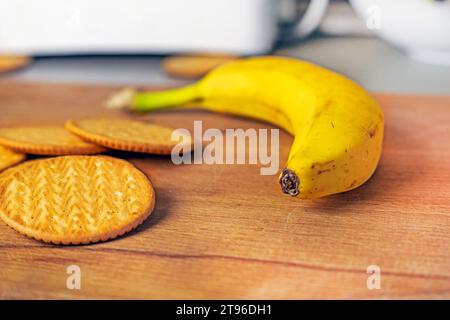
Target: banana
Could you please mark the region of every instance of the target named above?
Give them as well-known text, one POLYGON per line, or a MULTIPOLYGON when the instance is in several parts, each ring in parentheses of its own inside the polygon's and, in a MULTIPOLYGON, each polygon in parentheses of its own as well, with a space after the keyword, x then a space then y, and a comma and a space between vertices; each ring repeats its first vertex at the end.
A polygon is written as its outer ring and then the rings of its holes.
POLYGON ((185 87, 158 92, 138 92, 127 90, 115 95, 109 102, 110 107, 127 107, 140 111, 146 111, 193 102, 197 102, 206 109, 262 120, 278 126, 293 135, 294 139, 286 165, 282 171, 279 180, 283 192, 302 199, 319 197, 347 191, 358 187, 368 180, 374 172, 381 156, 384 127, 384 118, 383 113, 376 101, 359 85, 339 74, 308 62, 284 57, 266 56, 233 61, 215 69, 198 82, 185 87))

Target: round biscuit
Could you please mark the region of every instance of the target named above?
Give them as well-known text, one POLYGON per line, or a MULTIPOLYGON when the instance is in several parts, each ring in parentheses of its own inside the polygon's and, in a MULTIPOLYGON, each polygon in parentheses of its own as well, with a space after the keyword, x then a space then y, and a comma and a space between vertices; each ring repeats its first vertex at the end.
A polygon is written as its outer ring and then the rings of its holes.
POLYGON ((105 156, 64 156, 60 157, 29 161, 7 170, 0 174, 0 218, 13 229, 29 237, 55 244, 85 244, 112 239, 132 230, 142 223, 153 212, 155 201, 154 189, 146 176, 131 164, 123 160, 105 156))
POLYGON ((171 77, 185 79, 197 79, 203 76, 215 68, 226 63, 236 60, 237 56, 227 55, 204 55, 170 56, 164 59, 162 63, 163 70, 171 77))
MULTIPOLYGON (((171 154, 172 150, 179 142, 172 140, 173 129, 153 124, 122 118, 87 118, 79 121, 69 120, 66 124, 66 129, 72 133, 87 141, 112 149, 153 154, 158 154, 167 155, 171 154)), ((190 136, 183 136, 183 143, 190 146, 191 142, 190 136)))
POLYGON ((0 55, 0 73, 8 72, 23 68, 24 67, 28 65, 32 60, 30 57, 24 56, 23 56, 22 56, 0 55))
POLYGON ((103 147, 84 141, 76 136, 71 134, 61 126, 25 126, 21 127, 0 128, 0 144, 13 150, 28 154, 41 155, 75 155, 96 154, 106 151, 103 147))
POLYGON ((24 154, 16 152, 7 148, 0 146, 0 172, 7 168, 23 161, 26 157, 24 154))

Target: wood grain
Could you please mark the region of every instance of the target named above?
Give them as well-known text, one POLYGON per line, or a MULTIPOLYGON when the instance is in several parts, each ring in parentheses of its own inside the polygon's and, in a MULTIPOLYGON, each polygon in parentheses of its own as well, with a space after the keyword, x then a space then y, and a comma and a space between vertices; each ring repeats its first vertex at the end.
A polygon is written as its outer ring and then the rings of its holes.
MULTIPOLYGON (((156 211, 144 225, 129 235, 107 243, 77 247, 64 247, 48 245, 26 238, 0 222, 0 298, 182 298, 279 299, 326 298, 450 298, 450 97, 379 95, 386 118, 386 134, 382 161, 374 177, 362 187, 347 193, 311 201, 302 201, 281 194, 276 176, 260 176, 258 165, 192 165, 174 166, 167 157, 117 153, 112 155, 129 159, 152 179, 157 193, 156 211), (81 290, 66 290, 66 267, 73 264, 80 265, 82 273, 81 290), (377 264, 381 269, 381 290, 368 290, 366 267, 377 264)), ((0 81, 0 126, 39 123, 62 123, 69 118, 111 114, 100 105, 115 87, 19 83, 0 81)), ((156 123, 192 129, 193 120, 204 120, 204 128, 268 128, 267 124, 194 110, 183 110, 140 116, 156 123)), ((282 163, 286 158, 292 138, 282 132, 280 150, 282 163)))

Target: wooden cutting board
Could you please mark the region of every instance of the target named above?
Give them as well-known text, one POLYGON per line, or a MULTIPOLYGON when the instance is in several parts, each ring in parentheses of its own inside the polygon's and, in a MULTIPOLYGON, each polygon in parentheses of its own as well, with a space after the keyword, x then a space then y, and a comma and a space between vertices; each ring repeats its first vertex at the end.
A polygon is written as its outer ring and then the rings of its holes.
MULTIPOLYGON (((94 245, 64 247, 44 244, 24 237, 0 222, 0 298, 169 298, 179 299, 216 298, 239 299, 358 298, 450 298, 450 97, 406 96, 379 94, 378 98, 385 112, 386 132, 383 157, 375 176, 362 187, 347 193, 311 201, 303 201, 281 194, 276 176, 261 176, 256 165, 192 165, 174 166, 167 157, 120 153, 112 154, 130 160, 151 178, 157 193, 157 205, 154 214, 137 230, 117 240, 94 245), (81 290, 66 289, 67 268, 70 264, 81 267, 81 290), (381 289, 369 290, 366 285, 369 265, 378 265, 381 271, 381 289)), ((19 124, 62 123, 67 119, 93 115, 109 115, 115 113, 101 108, 102 101, 113 91, 115 87, 19 83, 0 81, 0 126, 19 124)), ((194 120, 203 120, 204 128, 266 128, 271 126, 259 122, 199 111, 186 110, 157 113, 138 117, 174 127, 192 128, 194 120)), ((286 159, 292 139, 287 134, 281 133, 281 162, 286 159)))

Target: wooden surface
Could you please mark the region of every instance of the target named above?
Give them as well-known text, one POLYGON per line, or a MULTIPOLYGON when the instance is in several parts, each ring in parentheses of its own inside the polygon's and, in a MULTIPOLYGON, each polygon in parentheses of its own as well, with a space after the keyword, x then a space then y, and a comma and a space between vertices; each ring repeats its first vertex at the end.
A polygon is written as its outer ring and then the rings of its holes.
MULTIPOLYGON (((118 157, 128 158, 151 178, 157 193, 156 211, 141 227, 129 235, 107 243, 77 247, 63 247, 44 244, 24 237, 0 222, 0 298, 257 298, 450 298, 450 97, 378 95, 386 116, 386 132, 383 157, 375 176, 362 187, 347 193, 312 201, 303 201, 281 194, 276 176, 260 176, 258 166, 194 165, 174 166, 168 157, 144 156, 114 153, 118 157), (73 264, 81 266, 81 290, 67 290, 66 285, 66 267, 73 264), (368 290, 366 267, 377 264, 381 269, 381 290, 368 290)), ((116 88, 79 86, 13 83, 0 81, 0 126, 33 123, 63 123, 66 119, 111 113, 100 107, 101 101, 116 88)), ((192 128, 193 120, 204 120, 204 127, 231 128, 264 128, 269 126, 262 123, 199 111, 172 111, 143 116, 157 123, 180 127, 192 128)), ((283 133, 281 137, 281 162, 285 161, 292 139, 283 133)))

